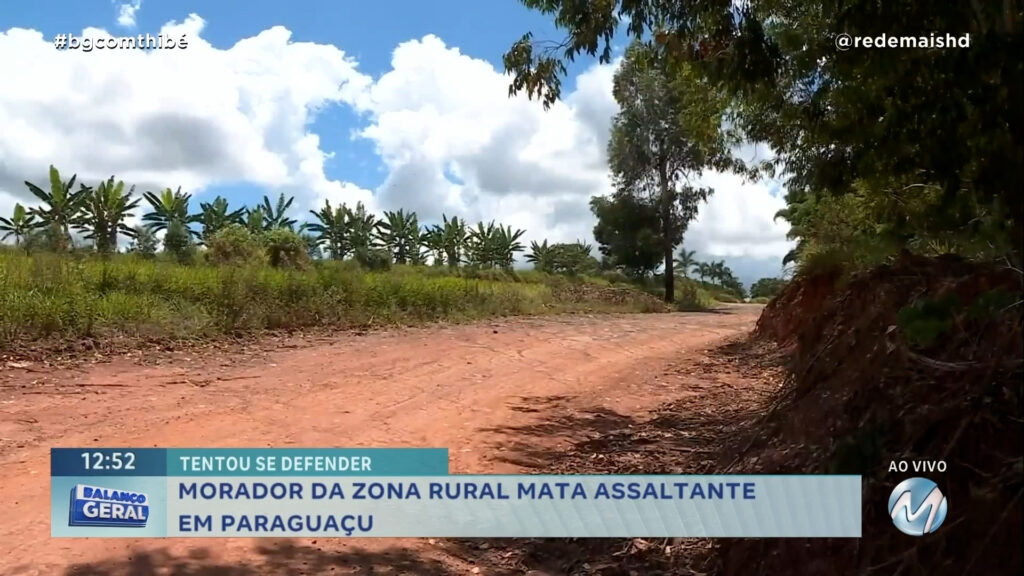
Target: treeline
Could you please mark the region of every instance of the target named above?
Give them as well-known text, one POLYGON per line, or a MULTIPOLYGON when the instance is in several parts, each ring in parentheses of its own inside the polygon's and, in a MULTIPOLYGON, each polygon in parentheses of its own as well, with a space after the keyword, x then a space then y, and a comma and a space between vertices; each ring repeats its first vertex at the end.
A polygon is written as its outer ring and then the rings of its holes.
POLYGON ((74 231, 90 243, 85 247, 104 256, 117 251, 120 237, 130 241, 127 251, 150 257, 158 251, 157 233, 163 232, 162 249, 182 263, 190 263, 202 247, 207 260, 216 263, 266 259, 273 266, 301 266, 310 259, 321 258, 336 260, 353 259, 374 270, 394 264, 432 264, 437 266, 511 269, 516 254, 525 249, 519 240, 525 231, 490 222, 472 226, 457 217, 443 217, 443 224, 421 227, 416 214, 401 210, 384 212, 382 219, 368 212, 362 204, 333 206, 328 201, 320 210, 310 211, 311 221, 300 223, 288 213, 294 200, 281 195, 274 203, 265 195, 261 204, 232 209, 227 200, 219 196, 210 202, 202 202, 194 214, 191 209, 191 194, 171 189, 134 196, 134 190, 112 177, 93 188, 80 183, 75 189, 76 175, 64 181, 56 168, 51 166, 48 190, 27 181, 26 185, 42 205, 27 209, 18 203, 11 218, 0 218, 0 232, 26 251, 45 250, 61 253, 75 249, 74 231), (141 218, 143 225, 130 227, 126 224, 144 200, 149 209, 141 218))
MULTIPOLYGON (((525 260, 540 272, 570 276, 596 275, 642 284, 659 276, 653 268, 637 269, 632 260, 616 258, 614 248, 601 244, 602 259, 593 257, 593 246, 581 241, 567 243, 531 242, 528 252, 520 240, 526 231, 492 222, 472 225, 460 218, 443 215, 441 224, 421 225, 416 212, 385 211, 381 218, 367 211, 363 204, 332 206, 328 200, 319 210, 309 210, 309 220, 301 223, 289 213, 295 198, 280 195, 275 202, 265 195, 258 205, 233 208, 223 196, 199 204, 199 211, 192 211, 192 196, 177 189, 135 196, 133 188, 112 177, 93 187, 78 182, 75 174, 65 181, 58 170, 51 166, 48 190, 27 181, 26 185, 41 203, 30 209, 17 203, 11 218, 0 218, 0 233, 26 252, 41 251, 61 253, 84 250, 104 256, 118 252, 122 239, 128 241, 124 251, 146 258, 154 258, 159 251, 183 265, 203 261, 213 264, 264 264, 281 268, 302 268, 314 260, 354 261, 367 270, 389 269, 392 264, 436 267, 511 270, 518 254, 525 252, 525 260), (126 223, 145 207, 141 225, 132 227, 126 223), (76 234, 87 243, 76 246, 76 234)), ((703 286, 742 300, 746 295, 744 288, 724 261, 696 262, 693 251, 682 250, 675 273, 684 279, 696 274, 703 286)))

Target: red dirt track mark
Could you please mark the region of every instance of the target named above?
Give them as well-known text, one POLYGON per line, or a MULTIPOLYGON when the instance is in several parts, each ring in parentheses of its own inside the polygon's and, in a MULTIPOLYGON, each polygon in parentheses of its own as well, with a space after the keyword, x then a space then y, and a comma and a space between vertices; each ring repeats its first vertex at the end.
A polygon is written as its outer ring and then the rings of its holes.
POLYGON ((7 503, 0 526, 0 575, 56 574, 182 574, 474 574, 466 562, 444 554, 426 540, 294 540, 281 546, 302 545, 324 556, 312 561, 294 553, 270 560, 272 541, 251 539, 94 540, 50 538, 49 451, 50 447, 448 447, 451 473, 514 473, 524 471, 530 456, 517 454, 524 442, 553 452, 573 441, 570 433, 516 440, 508 429, 539 423, 560 414, 599 410, 640 417, 660 404, 687 394, 682 380, 661 373, 668 363, 750 330, 762 307, 741 305, 721 313, 575 316, 518 319, 357 335, 344 334, 270 352, 263 358, 232 354, 199 353, 156 366, 143 366, 128 356, 78 369, 0 368, 0 487, 7 503))

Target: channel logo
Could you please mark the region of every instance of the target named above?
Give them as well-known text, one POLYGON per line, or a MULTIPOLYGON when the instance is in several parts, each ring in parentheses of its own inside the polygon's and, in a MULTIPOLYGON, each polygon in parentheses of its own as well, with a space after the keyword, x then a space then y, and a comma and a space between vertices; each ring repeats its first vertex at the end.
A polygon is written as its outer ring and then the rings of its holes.
POLYGON ((889 499, 889 513, 896 528, 908 535, 919 536, 934 532, 941 526, 945 519, 947 514, 948 505, 945 497, 934 482, 928 479, 915 477, 904 480, 897 485, 892 492, 889 499))
POLYGON ((149 499, 145 493, 77 484, 71 491, 71 498, 69 526, 128 527, 144 527, 149 517, 149 499))

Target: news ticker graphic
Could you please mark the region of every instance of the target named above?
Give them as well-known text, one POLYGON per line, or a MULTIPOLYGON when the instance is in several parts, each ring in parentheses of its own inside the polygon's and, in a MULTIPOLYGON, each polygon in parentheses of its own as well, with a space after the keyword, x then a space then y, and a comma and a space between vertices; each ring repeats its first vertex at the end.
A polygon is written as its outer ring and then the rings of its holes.
POLYGON ((56 537, 659 537, 861 537, 862 485, 858 475, 448 475, 448 449, 137 449, 129 448, 81 449, 55 448, 51 450, 51 536, 56 537))

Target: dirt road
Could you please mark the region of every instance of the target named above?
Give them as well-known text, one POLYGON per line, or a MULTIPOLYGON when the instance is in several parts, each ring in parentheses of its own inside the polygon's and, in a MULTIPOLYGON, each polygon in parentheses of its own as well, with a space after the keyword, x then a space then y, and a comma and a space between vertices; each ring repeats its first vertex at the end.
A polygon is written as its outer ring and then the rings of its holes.
POLYGON ((116 357, 100 363, 61 369, 20 364, 0 365, 0 486, 6 505, 0 520, 0 575, 53 574, 297 574, 301 573, 448 574, 474 573, 470 564, 436 550, 430 541, 351 540, 287 542, 248 539, 194 540, 91 540, 51 539, 49 516, 49 449, 56 446, 189 447, 316 447, 425 446, 449 448, 452 473, 515 473, 543 463, 574 439, 572 429, 522 439, 514 430, 577 412, 599 410, 639 417, 658 405, 686 393, 685 382, 664 373, 664 367, 683 356, 696 356, 717 342, 751 329, 761 307, 735 306, 720 314, 666 314, 516 319, 470 325, 303 339, 258 349, 116 357))

